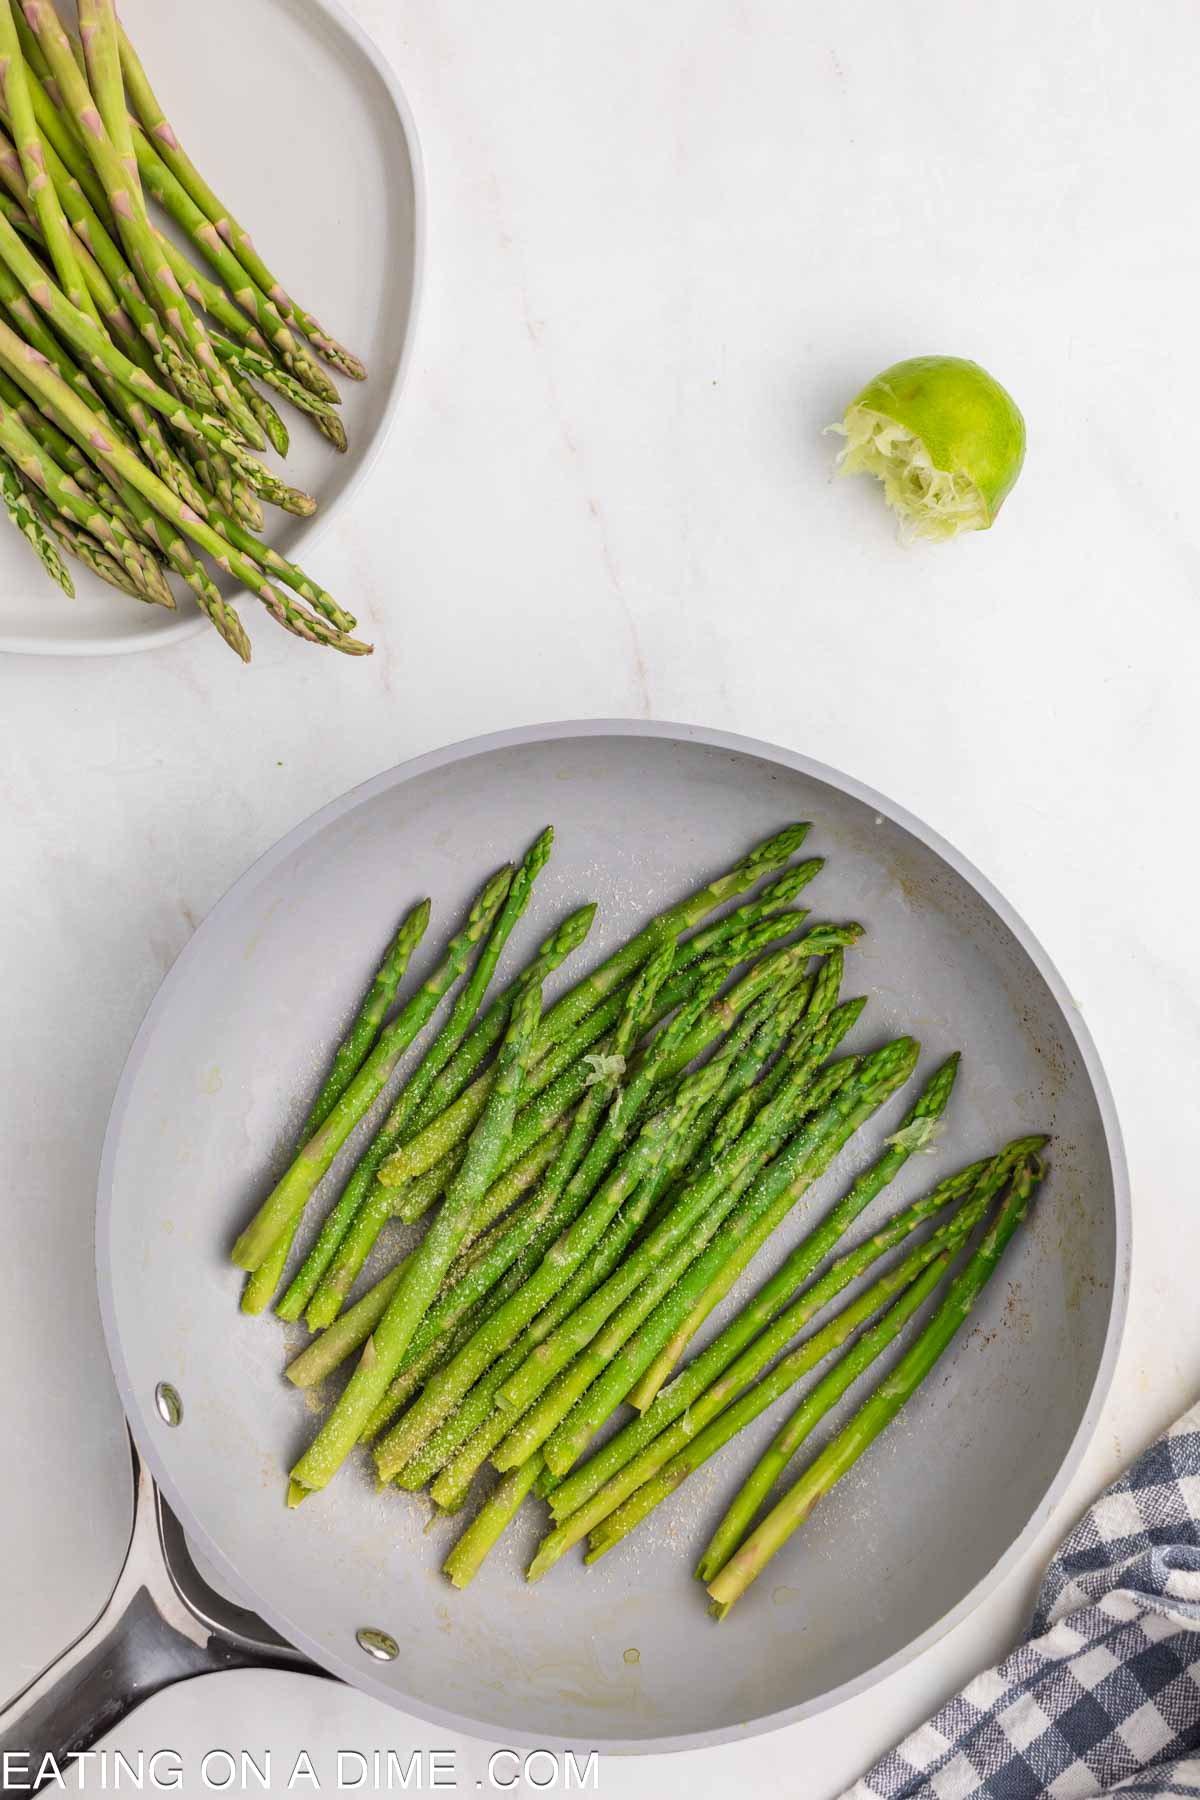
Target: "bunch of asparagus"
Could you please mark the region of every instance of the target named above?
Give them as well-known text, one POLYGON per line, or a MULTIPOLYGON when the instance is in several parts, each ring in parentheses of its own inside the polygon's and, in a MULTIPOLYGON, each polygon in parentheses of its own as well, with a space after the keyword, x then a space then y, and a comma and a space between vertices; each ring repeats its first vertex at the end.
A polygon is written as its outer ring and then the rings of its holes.
POLYGON ((290 1505, 326 1485, 358 1444, 369 1445, 380 1483, 429 1490, 438 1509, 457 1511, 486 1461, 502 1476, 444 1565, 456 1586, 469 1581, 532 1489, 549 1501, 553 1521, 528 1570, 534 1580, 585 1537, 590 1561, 612 1548, 699 1466, 837 1350, 843 1353, 786 1424, 735 1500, 699 1566, 719 1613, 727 1608, 829 1487, 894 1416, 941 1354, 995 1267, 1040 1175, 1042 1138, 1021 1139, 948 1179, 829 1262, 869 1203, 937 1135, 959 1071, 957 1054, 935 1071, 873 1164, 793 1248, 777 1272, 702 1351, 673 1374, 706 1319, 847 1143, 914 1074, 920 1046, 904 1035, 863 1056, 835 1054, 866 1002, 841 999, 845 952, 862 933, 858 924, 811 926, 793 903, 823 867, 820 857, 792 863, 809 827, 792 824, 648 925, 546 1010, 542 985, 591 930, 593 905, 569 915, 545 941, 531 963, 488 1002, 501 955, 553 847, 548 827, 520 862, 491 876, 435 968, 405 1005, 392 1009, 409 960, 431 917, 427 900, 403 919, 306 1120, 299 1151, 236 1242, 233 1261, 248 1273, 242 1307, 262 1312, 280 1287, 298 1226, 342 1146, 383 1095, 409 1048, 457 982, 461 991, 397 1090, 276 1307, 319 1333, 288 1367, 291 1381, 309 1390, 356 1357, 343 1390, 290 1475, 290 1505), (945 1277, 946 1296, 876 1394, 759 1526, 754 1520, 781 1473, 820 1419, 896 1339, 945 1277), (393 1218, 411 1223, 433 1209, 432 1222, 414 1247, 355 1297, 358 1275, 393 1218), (592 1441, 627 1401, 637 1415, 589 1458, 592 1441), (804 1329, 868 1271, 874 1279, 808 1336, 804 1329), (949 1267, 979 1228, 984 1233, 956 1276, 949 1267))
POLYGON ((289 433, 275 398, 303 412, 339 452, 347 448, 337 388, 321 362, 356 380, 365 379, 365 368, 290 297, 183 149, 109 0, 78 0, 79 37, 69 34, 51 0, 0 0, 0 500, 52 579, 70 595, 74 590, 65 555, 81 562, 107 584, 146 603, 175 607, 168 574, 180 575, 221 637, 245 662, 251 647, 235 606, 220 591, 205 558, 263 602, 273 619, 299 637, 357 656, 371 649, 351 635, 356 621, 299 568, 262 541, 263 501, 307 517, 317 504, 267 468, 254 452, 288 453, 289 433), (179 251, 149 212, 150 200, 189 240, 193 253, 179 251))

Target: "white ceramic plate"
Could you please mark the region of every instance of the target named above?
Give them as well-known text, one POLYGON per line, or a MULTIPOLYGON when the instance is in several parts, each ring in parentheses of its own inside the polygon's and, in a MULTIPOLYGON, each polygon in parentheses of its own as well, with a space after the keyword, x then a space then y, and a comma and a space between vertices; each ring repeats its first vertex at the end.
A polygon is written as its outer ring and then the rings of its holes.
MULTIPOLYGON (((287 478, 319 499, 318 515, 304 522, 268 508, 267 534, 277 549, 307 563, 324 527, 375 461, 394 417, 411 348, 422 271, 424 199, 419 147, 407 102, 382 55, 335 0, 206 0, 183 21, 181 7, 152 0, 127 0, 122 14, 174 125, 205 176, 254 233, 269 264, 300 301, 367 362, 371 377, 364 385, 339 379, 351 449, 340 457, 301 415, 281 404, 292 438, 287 478)), ((179 641, 207 627, 178 581, 178 613, 140 604, 104 586, 71 562, 78 594, 72 603, 50 583, 19 536, 0 519, 0 650, 33 654, 90 655, 139 650, 179 641)), ((264 624, 249 603, 243 614, 253 637, 264 624)))

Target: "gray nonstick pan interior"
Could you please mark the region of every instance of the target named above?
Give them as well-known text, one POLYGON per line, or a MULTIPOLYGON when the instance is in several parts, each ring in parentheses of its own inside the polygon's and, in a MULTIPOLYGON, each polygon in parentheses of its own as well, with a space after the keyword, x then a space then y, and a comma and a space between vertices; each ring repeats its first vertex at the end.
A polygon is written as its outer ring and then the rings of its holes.
MULTIPOLYGON (((109 1347, 135 1435, 188 1531, 234 1592, 324 1667, 418 1714, 506 1738, 627 1750, 711 1743, 803 1715, 878 1677, 971 1602, 1048 1510, 1089 1434, 1116 1350, 1127 1278, 1127 1192, 1112 1105, 1090 1039, 1044 952, 988 885, 946 845, 880 797, 791 753, 688 728, 603 723, 536 728, 440 752, 381 777, 317 815, 255 866, 207 919, 163 986, 133 1050, 114 1107, 101 1174, 97 1259, 109 1347), (377 1492, 360 1466, 292 1514, 284 1508, 285 1471, 316 1423, 307 1401, 280 1377, 295 1332, 238 1313, 239 1278, 226 1259, 233 1236, 284 1161, 330 1048, 400 911, 428 891, 436 907, 419 974, 487 870, 521 851, 545 821, 557 826, 557 849, 508 955, 512 969, 567 909, 590 898, 601 904, 593 936, 565 984, 644 919, 782 822, 812 819, 807 851, 829 859, 807 896, 815 920, 859 918, 869 934, 847 960, 846 991, 871 997, 852 1043, 861 1049, 908 1030, 923 1042, 922 1077, 952 1048, 963 1050, 963 1070, 937 1155, 913 1158, 868 1222, 1019 1131, 1052 1131, 1052 1175, 976 1318, 917 1397, 721 1626, 710 1623, 691 1563, 779 1411, 713 1461, 626 1543, 590 1571, 572 1557, 532 1589, 521 1580, 542 1511, 531 1502, 472 1588, 458 1595, 437 1571, 458 1526, 428 1523, 424 1499, 377 1492), (362 1626, 392 1633, 401 1649, 393 1663, 371 1662, 355 1643, 362 1626), (154 1409, 157 1383, 178 1388, 184 1419, 171 1430, 154 1409)), ((853 1145, 755 1268, 751 1286, 874 1153, 908 1103, 901 1097, 853 1145)))

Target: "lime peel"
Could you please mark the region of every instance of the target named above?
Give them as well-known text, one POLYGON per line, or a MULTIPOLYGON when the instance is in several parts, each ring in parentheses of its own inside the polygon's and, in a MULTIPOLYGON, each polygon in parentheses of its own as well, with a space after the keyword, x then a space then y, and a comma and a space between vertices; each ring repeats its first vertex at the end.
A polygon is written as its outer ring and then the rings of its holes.
POLYGON ((898 515, 903 539, 944 541, 966 532, 990 528, 1024 461, 1025 429, 1021 413, 1005 389, 976 363, 955 357, 925 356, 895 364, 869 383, 850 404, 841 423, 829 428, 847 439, 837 461, 839 474, 869 473, 881 481, 888 506, 898 515))

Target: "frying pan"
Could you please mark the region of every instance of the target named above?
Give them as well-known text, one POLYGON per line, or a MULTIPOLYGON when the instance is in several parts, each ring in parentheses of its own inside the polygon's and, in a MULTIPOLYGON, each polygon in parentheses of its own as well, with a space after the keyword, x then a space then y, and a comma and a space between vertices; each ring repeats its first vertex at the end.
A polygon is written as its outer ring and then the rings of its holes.
MULTIPOLYGON (((96 1629, 0 1719, 0 1747, 78 1747, 154 1687, 213 1666, 301 1660, 440 1725, 514 1742, 627 1752, 696 1748, 798 1720, 864 1689, 916 1654, 981 1599, 1050 1513, 1093 1430, 1117 1351, 1128 1282, 1129 1205, 1123 1155, 1109 1090, 1088 1032, 1044 950, 987 881, 934 833, 877 793, 798 754, 727 734, 675 725, 603 721, 531 727, 438 750, 368 782, 297 828, 240 880, 194 935, 153 1002, 120 1081, 103 1150, 97 1224, 98 1281, 107 1346, 138 1452, 139 1520, 121 1588, 96 1629), (719 1629, 709 1622, 689 1565, 777 1416, 711 1463, 594 1570, 570 1560, 532 1589, 520 1577, 540 1522, 529 1507, 466 1593, 453 1593, 437 1570, 459 1523, 430 1530, 422 1498, 377 1492, 357 1467, 292 1515, 284 1507, 285 1472, 314 1427, 303 1397, 281 1379, 286 1333, 272 1321, 242 1317, 228 1244, 280 1167, 346 1012, 402 908, 428 891, 437 911, 418 976, 483 875, 554 821, 557 848, 509 955, 514 968, 555 919, 589 897, 601 903, 588 961, 785 820, 814 820, 806 849, 829 858, 808 896, 816 917, 861 919, 868 935, 848 960, 847 991, 870 995, 855 1047, 910 1029, 923 1042, 923 1073, 957 1047, 964 1062, 939 1159, 912 1158, 886 1205, 902 1204, 948 1171, 1021 1131, 1052 1131, 1052 1174, 972 1325, 903 1413, 719 1629)), ((826 1176, 808 1210, 819 1212, 873 1154, 909 1102, 901 1095, 826 1176)))

